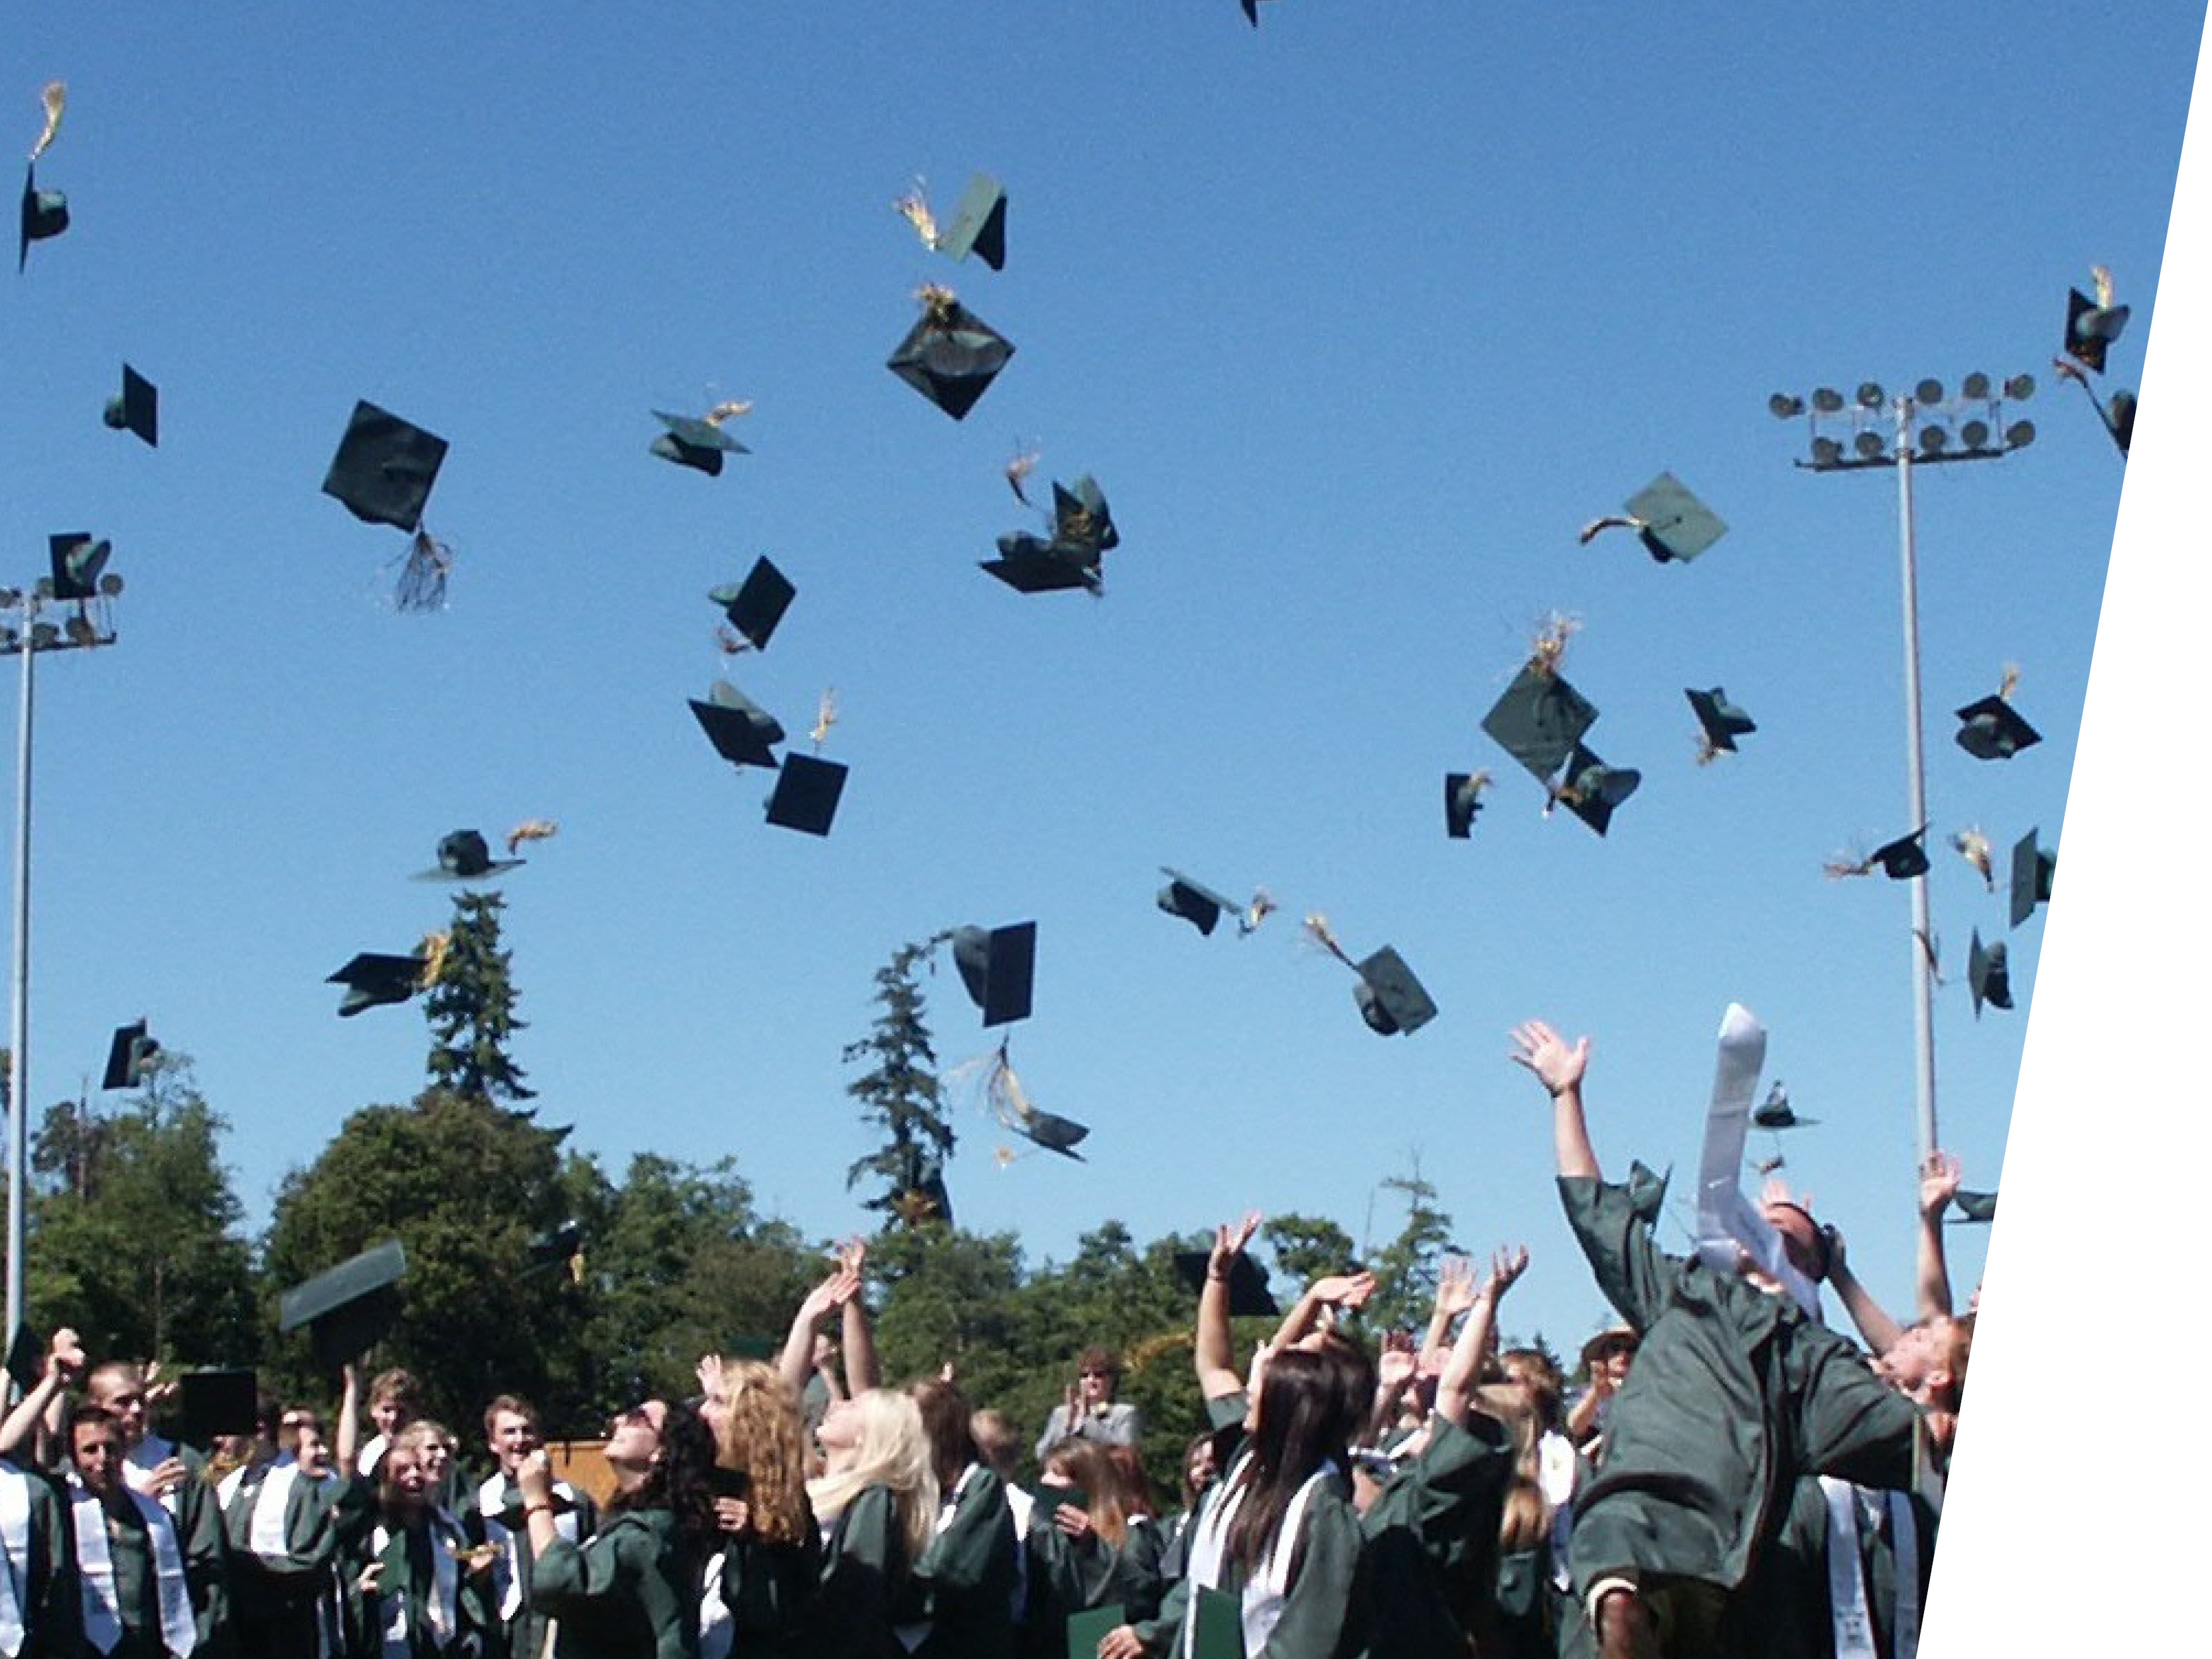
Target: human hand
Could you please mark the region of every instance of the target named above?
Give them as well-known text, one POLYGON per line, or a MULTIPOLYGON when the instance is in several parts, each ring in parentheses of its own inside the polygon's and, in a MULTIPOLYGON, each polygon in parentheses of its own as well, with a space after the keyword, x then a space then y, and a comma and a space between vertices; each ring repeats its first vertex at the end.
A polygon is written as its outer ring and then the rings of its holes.
POLYGON ((553 1493, 553 1479, 547 1453, 541 1448, 533 1451, 517 1466, 514 1478, 526 1508, 536 1504, 550 1503, 553 1493))
POLYGON ((64 1382, 71 1380, 82 1370, 86 1364, 86 1356, 77 1333, 72 1328, 64 1327, 57 1330, 51 1340, 46 1364, 47 1373, 64 1382))
POLYGON ((381 1577, 384 1568, 384 1563, 380 1559, 371 1562, 359 1573, 355 1582, 356 1591, 363 1595, 374 1595, 380 1592, 381 1577))
POLYGON ((1273 1347, 1268 1343, 1262 1341, 1256 1344, 1248 1370, 1246 1391, 1249 1397, 1256 1401, 1261 1392, 1267 1365, 1273 1356, 1273 1347))
POLYGON ((1516 1028, 1510 1035, 1516 1047, 1509 1057, 1532 1072, 1553 1098, 1571 1091, 1578 1091, 1588 1066, 1591 1045, 1589 1036, 1581 1037, 1571 1048, 1548 1024, 1533 1019, 1516 1028))
POLYGON ((1468 1311, 1474 1304, 1475 1286, 1472 1263, 1464 1255, 1446 1256, 1440 1267, 1434 1311, 1437 1316, 1448 1319, 1455 1318, 1468 1311))
POLYGON ((1316 1301, 1328 1306, 1356 1309, 1363 1305, 1375 1291, 1376 1282, 1372 1272, 1362 1271, 1355 1273, 1326 1276, 1315 1281, 1309 1292, 1316 1301))
POLYGON ((1142 1659, 1146 1650, 1133 1626, 1123 1625, 1110 1631, 1100 1640, 1097 1651, 1097 1659, 1142 1659))
POLYGON ((1524 1244, 1510 1249, 1501 1248, 1493 1253, 1489 1274, 1476 1295, 1496 1304, 1525 1272, 1529 1263, 1529 1253, 1524 1244))
POLYGON ((1238 1224, 1222 1224, 1218 1229, 1215 1243, 1209 1255, 1208 1277, 1225 1280, 1235 1260, 1243 1254, 1259 1227, 1262 1218, 1261 1212, 1255 1211, 1247 1213, 1238 1224))
POLYGON ((716 1354, 702 1355, 694 1370, 702 1395, 708 1402, 721 1402, 725 1397, 726 1389, 722 1357, 716 1354))
POLYGON ((1376 1379, 1380 1389, 1392 1395, 1401 1393, 1411 1383, 1417 1373, 1417 1358, 1412 1336, 1408 1333, 1393 1332, 1385 1336, 1376 1363, 1376 1379))
POLYGON ((724 1534, 742 1534, 750 1529, 750 1504, 746 1499, 719 1496, 712 1501, 716 1528, 724 1534))
POLYGON ((1956 1156, 1939 1150, 1932 1152, 1922 1165, 1919 1194, 1920 1212, 1924 1220, 1937 1220, 1950 1204, 1960 1183, 1962 1171, 1960 1162, 1956 1156))
POLYGON ((172 1455, 144 1473, 143 1490, 146 1494, 158 1498, 181 1486, 188 1477, 190 1471, 180 1458, 172 1455))
POLYGON ((866 1240, 863 1237, 856 1236, 847 1240, 837 1248, 836 1257, 840 1267, 858 1279, 864 1275, 867 1250, 866 1240))
POLYGON ((1079 1541, 1091 1536, 1094 1528, 1088 1510, 1071 1504, 1061 1503, 1055 1507, 1053 1516, 1054 1524, 1058 1531, 1073 1540, 1079 1541))

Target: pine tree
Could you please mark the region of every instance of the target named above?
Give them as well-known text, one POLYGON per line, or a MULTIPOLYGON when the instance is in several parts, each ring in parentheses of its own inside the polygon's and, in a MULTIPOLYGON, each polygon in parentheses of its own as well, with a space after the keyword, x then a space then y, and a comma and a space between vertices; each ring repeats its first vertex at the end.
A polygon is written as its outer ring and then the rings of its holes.
POLYGON ((496 893, 465 890, 455 896, 453 920, 439 975, 425 997, 425 1010, 434 1039, 427 1066, 433 1087, 482 1102, 531 1100, 536 1092, 523 1085, 524 1073, 507 1051, 513 1034, 527 1027, 514 1015, 517 995, 510 978, 510 954, 501 948, 500 914, 505 901, 496 893))
POLYGON ((945 936, 939 935, 925 941, 902 945, 875 976, 881 1010, 870 1036, 847 1047, 842 1057, 848 1065, 872 1060, 872 1070, 848 1085, 848 1093, 860 1103, 863 1119, 884 1129, 886 1143, 878 1151, 854 1162, 848 1170, 848 1189, 872 1176, 883 1182, 884 1189, 866 1205, 887 1212, 886 1229, 895 1221, 910 1227, 951 1224, 951 1206, 944 1179, 944 1165, 953 1152, 956 1137, 946 1118, 917 971, 945 936))

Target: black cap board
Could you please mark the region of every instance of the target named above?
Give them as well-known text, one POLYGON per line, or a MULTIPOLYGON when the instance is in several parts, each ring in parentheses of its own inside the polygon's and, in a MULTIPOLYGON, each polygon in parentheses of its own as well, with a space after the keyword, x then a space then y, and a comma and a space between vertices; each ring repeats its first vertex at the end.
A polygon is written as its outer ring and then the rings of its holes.
POLYGON ((1707 691, 1685 688, 1685 692, 1698 722, 1705 742, 1714 750, 1733 752, 1737 749, 1734 738, 1756 732, 1756 725, 1746 712, 1729 700, 1723 689, 1717 686, 1707 691))
POLYGON ((1727 524, 1670 472, 1663 472, 1625 503, 1645 549, 1656 562, 1687 562, 1699 556, 1727 532, 1727 524))
POLYGON ((70 218, 66 196, 58 191, 40 191, 35 183, 35 166, 27 167, 21 208, 19 231, 19 274, 26 266, 30 243, 61 235, 69 228, 70 218))
POLYGON ((1921 829, 1875 849, 1867 860, 1868 869, 1879 868, 1891 879, 1908 879, 1925 874, 1930 867, 1923 843, 1927 827, 1923 825, 1921 829))
POLYGON ((765 810, 769 823, 825 837, 830 832, 849 771, 846 765, 805 754, 793 753, 786 755, 765 810))
POLYGON ((421 980, 428 963, 420 955, 359 953, 325 981, 349 988, 337 1012, 341 1017, 351 1017, 371 1006, 407 1002, 421 987, 421 980))
POLYGON ((2100 407, 2109 434, 2124 459, 2130 453, 2133 429, 2138 410, 2138 398, 2135 392, 2123 388, 2114 391, 2107 404, 2100 407))
POLYGON ((259 1391, 257 1373, 252 1369, 212 1369, 184 1373, 179 1379, 179 1409, 173 1431, 179 1441, 204 1450, 222 1436, 249 1436, 256 1432, 259 1391))
POLYGON ((1565 775, 1556 789, 1556 798, 1601 836, 1606 836, 1614 810, 1629 799, 1641 784, 1640 771, 1608 766, 1584 745, 1577 742, 1570 756, 1565 775))
POLYGON ((1158 890, 1156 902, 1160 911, 1190 922, 1202 935, 1210 936, 1224 912, 1234 917, 1243 916, 1243 908, 1234 901, 1174 870, 1163 866, 1162 872, 1169 878, 1168 884, 1158 890))
POLYGON ((747 447, 724 429, 720 422, 654 410, 652 414, 667 429, 648 447, 653 455, 710 476, 720 476, 726 453, 750 453, 747 447))
POLYGON ((1993 694, 1954 711, 1962 726, 1955 737, 1960 746, 1978 759, 2005 760, 2041 740, 2039 732, 2020 715, 2006 698, 1993 694))
POLYGON ((100 1087, 106 1091, 139 1087, 146 1065, 160 1052, 160 1043, 148 1034, 147 1022, 143 1018, 114 1030, 100 1087))
POLYGON ((533 1236, 526 1246, 526 1262, 522 1275, 526 1277, 559 1267, 571 1261, 583 1249, 584 1231, 580 1221, 573 1218, 533 1236))
POLYGON ((1086 1161, 1073 1148, 1088 1136, 1090 1127, 1057 1115, 1034 1109, 1016 1122, 1017 1130, 1040 1147, 1079 1162, 1086 1161))
POLYGON ((7 1347, 4 1363, 5 1372, 22 1394, 28 1395, 38 1384, 44 1374, 48 1352, 27 1322, 17 1324, 7 1347))
POLYGON ((467 829, 451 831, 441 838, 437 847, 437 868, 419 873, 418 879, 469 880, 495 875, 520 866, 526 861, 518 859, 493 859, 488 840, 479 830, 467 829))
POLYGON ((717 586, 708 593, 711 601, 722 608, 731 626, 757 649, 763 651, 795 597, 795 586, 765 556, 757 559, 741 585, 717 586))
POLYGON ((1487 773, 1468 774, 1449 773, 1444 777, 1444 810, 1448 837, 1457 839, 1469 838, 1474 820, 1480 810, 1480 794, 1489 781, 1487 773))
POLYGON ((2069 289, 2064 349, 2066 355, 2097 374, 2104 372, 2108 346, 2118 338, 2130 316, 2130 307, 2101 306, 2078 290, 2069 289))
POLYGON ((785 740, 786 733, 779 722, 726 682, 717 681, 711 686, 708 701, 690 700, 690 707, 719 755, 736 766, 750 764, 773 768, 779 764, 772 746, 785 740))
POLYGON ((1031 594, 1081 588, 1096 594, 1103 593, 1103 579, 1092 555, 1026 532, 1012 532, 997 538, 1000 558, 979 562, 981 568, 1019 592, 1031 594))
POLYGON ((90 599, 99 596, 100 576, 112 553, 112 544, 106 538, 95 538, 87 532, 64 532, 49 535, 49 551, 52 597, 59 600, 76 601, 90 599))
POLYGON ((963 419, 1012 356, 1015 347, 942 289, 925 291, 925 312, 889 358, 886 367, 954 419, 963 419))
POLYGON ((1815 1126, 1820 1121, 1798 1116, 1795 1112, 1783 1084, 1778 1080, 1771 1085, 1765 1100, 1752 1114, 1752 1122, 1760 1128, 1776 1132, 1792 1128, 1815 1126))
POLYGON ((1980 1192, 1960 1188, 1954 1191, 1953 1203, 1960 1212, 1959 1219, 1966 1224, 1983 1224, 1993 1222, 1996 1209, 1998 1194, 1996 1191, 1980 1192))
POLYGON ((417 529, 448 447, 445 441, 366 401, 359 401, 353 411, 321 489, 366 523, 389 525, 410 533, 417 529))
POLYGON ((993 270, 1002 270, 1006 257, 1006 192, 996 179, 980 173, 973 176, 957 206, 951 225, 938 239, 938 250, 956 259, 965 259, 971 252, 993 270))
POLYGON ((1971 938, 1968 971, 1970 995, 1977 1020, 1984 1004, 2000 1010, 2011 1010, 2014 1006, 2008 973, 2008 948, 2002 940, 1984 945, 1977 928, 1971 938))
POLYGON ((2012 849, 2009 890, 2009 925, 2016 928, 2031 918, 2039 904, 2049 901, 2055 877, 2055 854, 2039 848, 2038 842, 2039 831, 2032 829, 2012 849))
POLYGON ((279 1301, 279 1331, 288 1333, 303 1325, 309 1326, 317 1363, 332 1367, 359 1357, 384 1335, 396 1320, 398 1310, 397 1284, 406 1270, 406 1256, 401 1243, 396 1237, 372 1248, 283 1293, 279 1301))
POLYGON ((1409 1034, 1430 1022, 1437 1014, 1437 1007, 1401 956, 1387 945, 1357 964, 1359 981, 1353 988, 1354 1000, 1366 1024, 1378 1035, 1409 1034))
POLYGON ((1481 721, 1481 727, 1540 781, 1548 781, 1574 751, 1580 739, 1598 718, 1598 711, 1559 676, 1531 665, 1524 666, 1481 721))
POLYGON ((119 395, 108 400, 103 412, 103 422, 112 429, 129 431, 150 447, 158 447, 158 392, 155 386, 126 363, 122 366, 122 390, 119 395))
POLYGON ((1031 1015, 1036 924, 1032 921, 987 930, 972 925, 956 928, 951 935, 954 961, 968 994, 981 1011, 985 1027, 1024 1020, 1031 1015))
MULTIPOLYGON (((1267 1275, 1250 1256, 1240 1253, 1232 1259, 1228 1279, 1229 1312, 1231 1317, 1278 1317, 1281 1310, 1268 1290, 1267 1275)), ((1174 1261, 1176 1272, 1194 1294, 1203 1292, 1211 1259, 1209 1251, 1176 1252, 1174 1261)))

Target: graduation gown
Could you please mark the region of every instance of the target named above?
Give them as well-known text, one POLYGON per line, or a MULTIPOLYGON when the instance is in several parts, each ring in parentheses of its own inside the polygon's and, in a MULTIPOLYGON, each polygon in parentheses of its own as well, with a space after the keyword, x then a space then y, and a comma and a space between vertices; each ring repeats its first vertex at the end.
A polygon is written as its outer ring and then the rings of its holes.
POLYGON ((4 1553, 16 1631, 21 1638, 16 1659, 50 1659, 76 1652, 82 1641, 81 1605, 75 1567, 74 1540, 68 1502, 58 1482, 45 1473, 0 1458, 0 1552, 4 1553))
POLYGON ((334 1652, 343 1641, 346 1568, 372 1518, 372 1489, 358 1478, 333 1474, 317 1480, 294 1475, 282 1498, 281 1532, 282 1551, 256 1550, 256 1516, 280 1498, 270 1480, 295 1467, 288 1457, 234 1471, 216 1488, 232 1574, 234 1623, 238 1652, 246 1659, 308 1659, 334 1652))
POLYGON ((1067 1619, 1079 1613, 1110 1606, 1121 1607, 1124 1622, 1135 1623, 1155 1616, 1164 1596, 1158 1564, 1164 1546, 1157 1528, 1141 1521, 1132 1522, 1121 1545, 1110 1544, 1094 1531, 1080 1539, 1072 1538, 1054 1525, 1048 1492, 1033 1504, 1025 1543, 1027 1554, 1026 1603, 1018 1646, 1026 1659, 1065 1659, 1067 1619))
MULTIPOLYGON (((464 1517, 464 1525, 498 1549, 488 1591, 492 1611, 503 1632, 506 1650, 515 1659, 542 1659, 547 1620, 535 1605, 534 1568, 520 1489, 509 1477, 495 1473, 477 1487, 472 1505, 473 1517, 464 1517)), ((570 1545, 580 1545, 594 1534, 599 1514, 592 1499, 563 1480, 554 1482, 556 1534, 570 1545)))
MULTIPOLYGON (((1300 1553, 1297 1575, 1289 1586, 1281 1613, 1265 1645, 1244 1659, 1350 1659, 1369 1653, 1368 1603, 1362 1572, 1363 1533, 1350 1498, 1348 1483, 1337 1479, 1315 1492, 1306 1506, 1292 1548, 1300 1553)), ((1180 1652, 1182 1629, 1194 1591, 1193 1581, 1186 1577, 1168 1593, 1158 1618, 1134 1626, 1148 1652, 1170 1659, 1180 1652)), ((1223 1561, 1221 1582, 1211 1587, 1241 1596, 1246 1575, 1234 1561, 1223 1561)), ((1212 1487, 1191 1524, 1197 1526, 1224 1490, 1225 1480, 1212 1487)))
MULTIPOLYGON (((106 1551, 112 1588, 114 1616, 121 1630, 104 1659, 163 1659, 173 1652, 165 1628, 161 1577, 164 1537, 175 1553, 178 1619, 191 1622, 194 1652, 204 1643, 188 1595, 189 1571, 174 1519, 148 1498, 127 1491, 104 1501, 74 1484, 70 1488, 70 1521, 74 1541, 78 1526, 89 1528, 106 1551)), ((75 1654, 84 1659, 100 1659, 94 1635, 106 1614, 98 1606, 94 1580, 81 1570, 73 1574, 80 1602, 75 1654)), ((75 1553, 79 1562, 88 1559, 81 1542, 75 1553)))
POLYGON ((836 1517, 823 1547, 821 1582, 806 1618, 803 1651, 819 1659, 906 1659, 908 1650, 894 1633, 895 1627, 918 1626, 927 1616, 921 1586, 914 1576, 893 1494, 886 1486, 864 1488, 836 1517))
POLYGON ((1625 1187, 1565 1176, 1558 1182, 1568 1219, 1605 1295, 1643 1338, 1635 1366, 1610 1415, 1605 1464, 1577 1500, 1571 1543, 1577 1595, 1600 1577, 1626 1569, 1682 1576, 1732 1589, 1748 1575, 1757 1546, 1802 1474, 1832 1473, 1873 1485, 1903 1487, 1911 1484, 1918 1414, 1911 1402, 1879 1380, 1845 1340, 1809 1320, 1789 1297, 1764 1293, 1740 1278, 1661 1253, 1625 1187))
POLYGON ((459 1555, 470 1543, 458 1519, 442 1508, 432 1507, 414 1527, 396 1528, 380 1521, 370 1528, 363 1559, 384 1566, 374 1592, 355 1589, 359 1573, 349 1573, 347 1632, 349 1653, 362 1659, 484 1659, 497 1627, 489 1597, 489 1572, 471 1573, 459 1555))
MULTIPOLYGON (((624 1510, 610 1517, 587 1541, 577 1546, 558 1538, 535 1560, 532 1587, 535 1609, 556 1624, 555 1659, 696 1659, 701 1572, 699 1554, 684 1537, 673 1512, 660 1509, 624 1510)), ((515 1649, 514 1659, 537 1659, 515 1649)))
POLYGON ((200 1647, 212 1652, 217 1644, 228 1642, 230 1628, 229 1567, 222 1516, 213 1484, 206 1479, 206 1460, 195 1449, 149 1434, 125 1454, 125 1461, 135 1471, 148 1472, 173 1455, 185 1466, 186 1477, 157 1500, 173 1520, 185 1562, 200 1647))
MULTIPOLYGON (((1797 1482, 1770 1547, 1761 1551, 1753 1572, 1731 1599, 1727 1628, 1735 1651, 1748 1659, 1837 1659, 1829 1567, 1830 1507, 1820 1481, 1808 1478, 1797 1482)), ((1917 1495, 1861 1492, 1856 1496, 1854 1556, 1864 1589, 1876 1659, 1899 1659, 1896 1647, 1900 1570, 1914 1571, 1911 1607, 1923 1608, 1938 1517, 1917 1495), (1900 1503, 1912 1506, 1915 1558, 1908 1570, 1900 1563, 1895 1508, 1900 1503)))
POLYGON ((913 1650, 915 1659, 1015 1659, 1013 1605, 1018 1578, 1015 1534, 1003 1482, 996 1474, 980 1464, 970 1464, 945 1502, 937 1534, 915 1565, 915 1576, 925 1589, 930 1632, 913 1650))
POLYGON ((731 1632, 730 1650, 736 1659, 801 1659, 808 1653, 806 1619, 821 1579, 823 1547, 811 1508, 805 1512, 803 1536, 794 1544, 775 1543, 750 1533, 726 1537, 720 1553, 719 1578, 712 1591, 727 1613, 731 1632))
POLYGON ((1477 1413, 1464 1425, 1432 1415, 1429 1439, 1421 1451, 1395 1469, 1361 1520, 1373 1653, 1380 1659, 1466 1653, 1470 1636, 1492 1637, 1496 1628, 1497 1541, 1503 1493, 1512 1468, 1508 1431, 1496 1419, 1477 1413))

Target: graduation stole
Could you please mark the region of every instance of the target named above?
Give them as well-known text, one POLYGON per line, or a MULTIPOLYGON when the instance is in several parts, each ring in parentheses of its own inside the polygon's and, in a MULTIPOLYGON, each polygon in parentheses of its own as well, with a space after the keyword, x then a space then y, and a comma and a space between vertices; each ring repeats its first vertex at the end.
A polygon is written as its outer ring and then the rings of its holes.
MULTIPOLYGON (((167 1458, 179 1454, 176 1443, 148 1435, 125 1454, 122 1472, 126 1484, 135 1492, 142 1491, 143 1477, 167 1458)), ((173 1486, 159 1496, 158 1502, 161 1507, 173 1518, 178 1513, 178 1487, 173 1486)))
MULTIPOLYGON (((1893 1564, 1893 1659, 1915 1659, 1919 1626, 1918 1541, 1910 1496, 1901 1492, 1865 1492, 1837 1477, 1821 1476, 1820 1481, 1827 1510, 1826 1554, 1836 1659, 1873 1659, 1876 1652, 1869 1608, 1868 1588, 1859 1552, 1861 1498, 1886 1506, 1891 1526, 1891 1549, 1893 1564)), ((1868 1517, 1878 1528, 1879 1511, 1868 1517)))
POLYGON ((356 1456, 356 1473, 365 1477, 374 1472, 378 1460, 381 1457, 389 1443, 388 1437, 380 1433, 361 1446, 356 1456))
POLYGON ((287 1563, 292 1559, 288 1523, 289 1505, 301 1474, 295 1461, 282 1460, 264 1469, 252 1492, 246 1533, 246 1546, 258 1559, 274 1563, 287 1563))
MULTIPOLYGON (((453 1547, 463 1540, 458 1523, 442 1511, 434 1509, 425 1517, 423 1528, 429 1542, 433 1577, 424 1603, 424 1617, 434 1649, 442 1652, 453 1644, 458 1629, 459 1561, 453 1547)), ((372 1531, 371 1560, 382 1560, 394 1540, 401 1543, 403 1571, 394 1584, 378 1592, 386 1607, 381 1636, 383 1652, 392 1659, 406 1659, 410 1653, 415 1595, 407 1533, 394 1533, 380 1521, 372 1531)), ((388 1568, 384 1583, 394 1578, 388 1568)))
POLYGON ((1572 1501, 1579 1474, 1578 1459, 1571 1443, 1555 1431, 1546 1430, 1538 1440, 1538 1488, 1551 1515, 1552 1578, 1556 1588, 1564 1590, 1572 1588, 1568 1552, 1572 1517, 1572 1501))
MULTIPOLYGON (((1317 1486, 1341 1472, 1334 1462, 1324 1462, 1301 1486, 1285 1510, 1260 1571, 1247 1580, 1242 1589, 1241 1606, 1244 1653, 1257 1654, 1266 1645, 1282 1614, 1288 1594, 1289 1566, 1307 1505, 1317 1486)), ((1187 1577, 1194 1588, 1220 1589, 1228 1529, 1246 1493, 1241 1480, 1253 1455, 1248 1450, 1238 1457, 1194 1523, 1188 1559, 1187 1577)), ((1184 1618, 1178 1648, 1184 1659, 1191 1659, 1195 1652, 1197 1620, 1194 1610, 1184 1618)))
POLYGON ((1016 1541, 1016 1583, 1013 1595, 1013 1610, 1018 1624, 1026 1612, 1028 1581, 1028 1534, 1036 1500, 1032 1493, 1020 1487, 1009 1484, 1004 1490, 1014 1525, 1016 1541))
POLYGON ((703 1571, 699 1613, 699 1659, 729 1659, 734 1645, 733 1618, 720 1591, 726 1556, 723 1552, 708 1557, 703 1571))
MULTIPOLYGON (((100 1498, 82 1486, 79 1476, 70 1474, 72 1529, 76 1543, 84 1631, 88 1643, 102 1654, 110 1653, 122 1639, 124 1630, 104 1504, 100 1498)), ((137 1508, 155 1561, 163 1644, 173 1659, 186 1659, 196 1645, 197 1632, 178 1541, 168 1514, 149 1497, 126 1487, 125 1496, 137 1508)))
MULTIPOLYGON (((494 1474, 479 1486, 477 1510, 483 1519, 488 1540, 500 1551, 493 1564, 501 1622, 511 1622, 520 1610, 522 1595, 521 1550, 527 1543, 527 1526, 520 1533, 510 1530, 499 1518, 507 1508, 510 1484, 504 1474, 494 1474)), ((553 1482, 554 1494, 569 1502, 570 1509, 556 1511, 553 1516, 557 1534, 572 1544, 580 1543, 574 1488, 564 1480, 553 1482)))
POLYGON ((0 1466, 0 1654, 6 1659, 15 1659, 24 1640, 22 1606, 28 1591, 30 1520, 28 1478, 14 1469, 0 1466))

